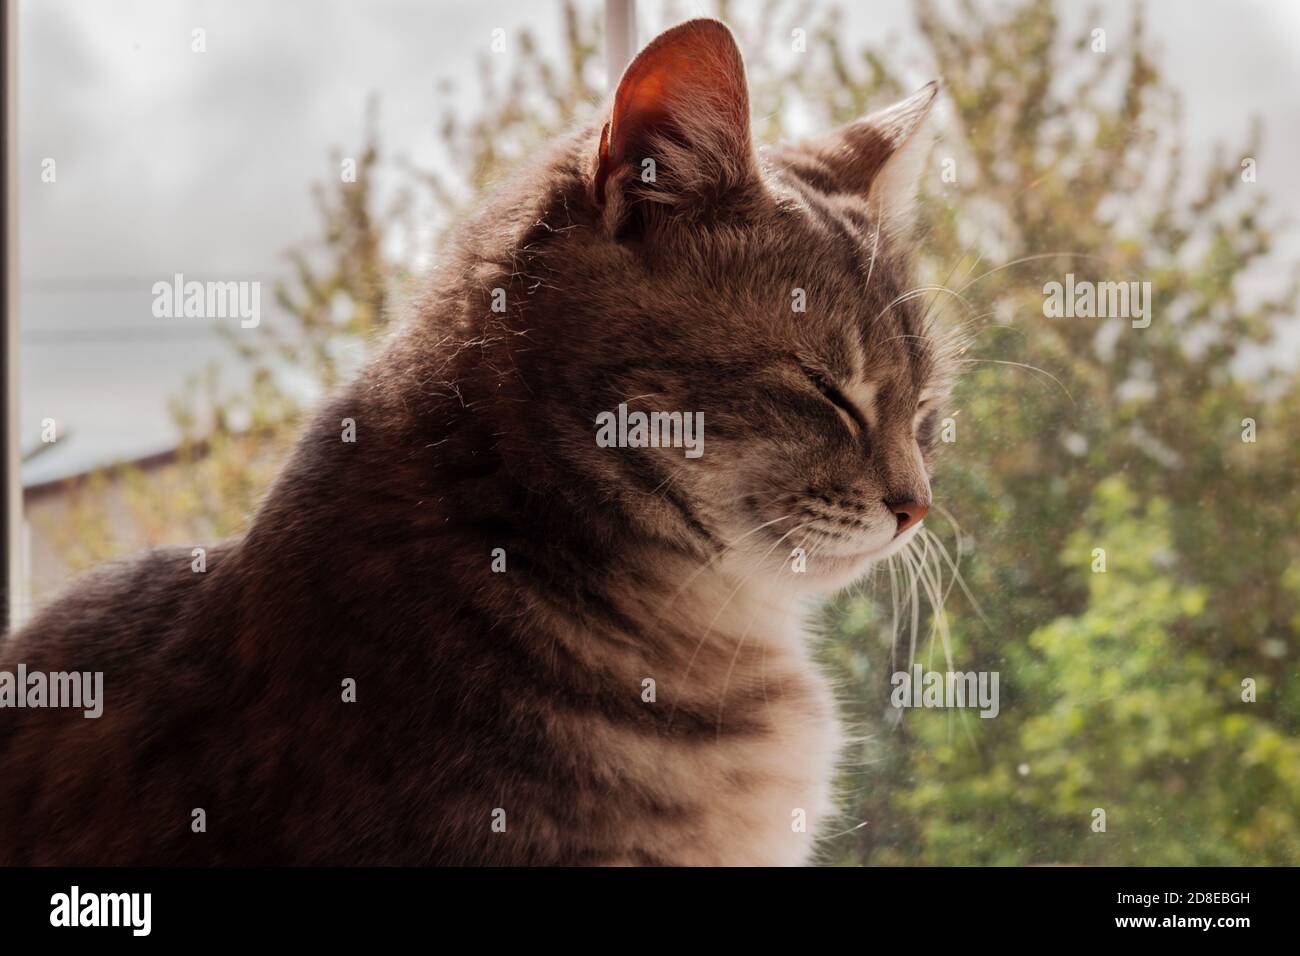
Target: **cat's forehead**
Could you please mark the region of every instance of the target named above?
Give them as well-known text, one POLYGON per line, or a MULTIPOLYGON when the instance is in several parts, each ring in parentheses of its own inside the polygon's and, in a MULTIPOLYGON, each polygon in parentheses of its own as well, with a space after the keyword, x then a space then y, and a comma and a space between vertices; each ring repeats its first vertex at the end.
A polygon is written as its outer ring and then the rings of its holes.
MULTIPOLYGON (((531 248, 542 253, 553 280, 535 291, 544 298, 551 289, 563 291, 567 315, 575 303, 590 303, 602 333, 647 322, 661 328, 653 338, 673 353, 695 350, 699 361, 761 364, 795 352, 807 353, 843 379, 876 383, 886 394, 909 396, 913 402, 932 376, 935 353, 926 317, 932 298, 915 294, 903 241, 877 226, 864 200, 850 195, 835 196, 792 184, 784 173, 769 180, 771 204, 736 221, 682 228, 675 224, 631 241, 610 240, 594 222, 591 229, 544 229, 530 235, 531 248)), ((577 199, 559 193, 545 221, 562 223, 577 199)))
POLYGON ((916 321, 914 310, 902 305, 870 318, 864 324, 860 323, 848 333, 860 349, 861 365, 854 377, 870 389, 880 402, 903 409, 913 407, 938 390, 935 357, 935 342, 925 331, 908 331, 922 328, 916 321))
POLYGON ((879 384, 894 392, 920 392, 935 375, 938 350, 930 322, 933 294, 914 286, 908 277, 906 248, 900 248, 900 240, 877 227, 865 204, 849 198, 821 198, 816 202, 800 201, 788 205, 778 227, 788 231, 780 250, 771 253, 783 259, 782 272, 789 270, 806 275, 818 301, 808 304, 810 329, 820 330, 830 361, 841 366, 837 371, 879 384))

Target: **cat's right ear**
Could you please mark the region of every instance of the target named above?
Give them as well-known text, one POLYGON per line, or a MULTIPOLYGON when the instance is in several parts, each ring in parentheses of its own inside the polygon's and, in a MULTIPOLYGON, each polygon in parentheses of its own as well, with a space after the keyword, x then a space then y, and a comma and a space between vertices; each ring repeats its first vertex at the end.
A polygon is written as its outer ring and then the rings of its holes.
POLYGON ((725 216, 755 195, 761 183, 751 138, 748 91, 742 57, 730 30, 716 19, 694 19, 667 30, 645 47, 625 70, 615 95, 611 114, 602 131, 592 174, 593 198, 612 230, 627 232, 629 225, 680 216, 693 218, 725 216))
POLYGON ((915 213, 917 188, 932 138, 927 121, 939 91, 939 82, 933 81, 902 101, 841 128, 828 136, 795 146, 798 153, 816 163, 813 171, 820 189, 827 193, 845 192, 865 197, 876 222, 889 233, 902 234, 909 228, 915 213))

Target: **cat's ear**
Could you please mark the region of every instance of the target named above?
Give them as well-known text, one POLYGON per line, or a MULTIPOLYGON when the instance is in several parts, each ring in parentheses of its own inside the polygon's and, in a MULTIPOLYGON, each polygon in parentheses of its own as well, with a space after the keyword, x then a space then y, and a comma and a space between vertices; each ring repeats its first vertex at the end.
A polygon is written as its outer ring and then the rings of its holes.
POLYGON ((939 91, 939 82, 932 81, 915 93, 890 107, 848 124, 829 136, 808 144, 804 149, 818 160, 828 191, 850 192, 866 196, 872 213, 887 232, 900 233, 909 229, 914 219, 918 184, 934 136, 927 121, 939 91))
POLYGON ((615 95, 611 113, 601 135, 592 178, 593 198, 613 224, 622 219, 632 208, 642 203, 670 212, 719 214, 738 193, 751 192, 760 179, 751 137, 748 91, 743 60, 729 28, 714 19, 693 19, 665 31, 644 48, 625 70, 615 95))

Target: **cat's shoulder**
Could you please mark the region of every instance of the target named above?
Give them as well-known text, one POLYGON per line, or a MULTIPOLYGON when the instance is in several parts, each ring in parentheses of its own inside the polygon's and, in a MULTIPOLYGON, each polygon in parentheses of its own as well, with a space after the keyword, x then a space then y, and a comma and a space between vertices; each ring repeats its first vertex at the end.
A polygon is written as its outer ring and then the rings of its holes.
POLYGON ((127 559, 105 563, 73 579, 64 592, 39 611, 31 621, 4 643, 0 659, 29 662, 53 656, 64 657, 70 654, 84 660, 122 653, 124 644, 149 644, 175 625, 205 578, 220 562, 227 547, 219 546, 209 549, 172 546, 154 548, 127 559))

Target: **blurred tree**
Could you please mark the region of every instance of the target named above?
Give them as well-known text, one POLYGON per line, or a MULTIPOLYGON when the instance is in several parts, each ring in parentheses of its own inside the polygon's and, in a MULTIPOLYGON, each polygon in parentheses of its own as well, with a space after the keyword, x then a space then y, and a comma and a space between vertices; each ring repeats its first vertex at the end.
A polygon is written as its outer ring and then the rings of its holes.
MULTIPOLYGON (((1201 187, 1190 187, 1181 144, 1179 102, 1147 55, 1142 8, 1125 24, 1091 10, 1080 22, 1105 26, 1110 50, 1096 51, 1090 30, 1070 38, 1047 0, 1002 4, 916 0, 917 25, 945 90, 941 139, 926 180, 918 284, 947 288, 933 298, 948 321, 969 323, 976 342, 951 412, 957 430, 935 487, 951 524, 825 608, 823 659, 836 671, 856 740, 841 783, 846 817, 824 851, 826 863, 1300 863, 1300 640, 1300 379, 1294 363, 1268 362, 1297 306, 1298 270, 1271 297, 1258 291, 1277 269, 1271 250, 1274 224, 1264 187, 1240 176, 1240 158, 1257 155, 1258 138, 1213 158, 1201 187), (921 620, 918 659, 931 661, 936 637, 945 638, 957 669, 999 671, 1002 706, 997 719, 889 708, 889 674, 904 661, 921 620), (1045 318, 1043 285, 1069 273, 1078 280, 1151 282, 1152 321, 1045 318), (1257 422, 1257 441, 1242 441, 1243 419, 1257 422), (1107 572, 1092 571, 1095 548, 1107 552, 1107 572), (1259 688, 1254 703, 1241 699, 1245 679, 1259 688), (1095 810, 1106 811, 1106 831, 1094 830, 1095 810)), ((187 436, 181 472, 129 482, 133 512, 146 540, 190 541, 239 530, 269 482, 309 398, 345 376, 387 321, 423 248, 416 221, 452 222, 480 190, 551 136, 592 115, 604 88, 599 15, 563 2, 566 48, 553 62, 524 31, 504 76, 481 63, 482 110, 461 116, 449 85, 440 136, 450 162, 435 172, 383 157, 373 125, 352 181, 317 187, 321 238, 291 254, 298 280, 276 295, 288 317, 255 343, 231 339, 247 366, 248 382, 223 388, 214 371, 175 404, 187 436), (381 209, 379 177, 403 183, 381 209)), ((850 39, 835 5, 770 0, 758 6, 716 3, 746 50, 758 138, 774 141, 793 123, 808 131, 850 120, 904 92, 893 55, 850 39), (806 51, 791 46, 794 29, 806 31, 806 51)), ((123 547, 106 533, 89 483, 70 519, 69 556, 81 564, 123 547)), ((666 3, 665 22, 691 12, 666 3)))
POLYGON ((931 278, 972 301, 979 343, 956 399, 958 430, 936 489, 968 533, 957 533, 971 558, 962 571, 989 621, 951 608, 950 627, 959 669, 1000 671, 1003 709, 996 720, 956 720, 947 712, 909 712, 900 725, 882 717, 891 666, 868 635, 881 632, 882 615, 858 597, 831 606, 829 656, 855 683, 864 743, 860 770, 845 781, 857 805, 827 857, 839 862, 986 863, 1295 863, 1300 860, 1300 686, 1296 681, 1297 617, 1297 516, 1300 511, 1296 368, 1261 362, 1296 309, 1296 270, 1275 298, 1246 292, 1272 265, 1267 195, 1240 176, 1239 158, 1257 155, 1257 141, 1216 157, 1200 190, 1188 189, 1180 141, 1179 104, 1147 57, 1141 7, 1124 30, 1095 11, 1082 22, 1109 26, 1111 53, 1094 52, 1090 33, 1068 43, 1052 4, 1030 3, 995 9, 964 1, 952 16, 922 0, 917 17, 955 113, 936 155, 958 171, 946 192, 935 175, 923 252, 931 278), (1047 319, 1043 285, 1068 273, 1079 281, 1150 281, 1153 321, 1139 330, 1123 319, 1047 319), (1255 443, 1242 442, 1245 418, 1270 423, 1255 443), (1250 677, 1260 688, 1257 702, 1243 702, 1241 682, 1250 677), (1094 548, 1107 551, 1107 573, 1092 572, 1094 548), (1096 808, 1108 814, 1105 833, 1092 829, 1096 808))

